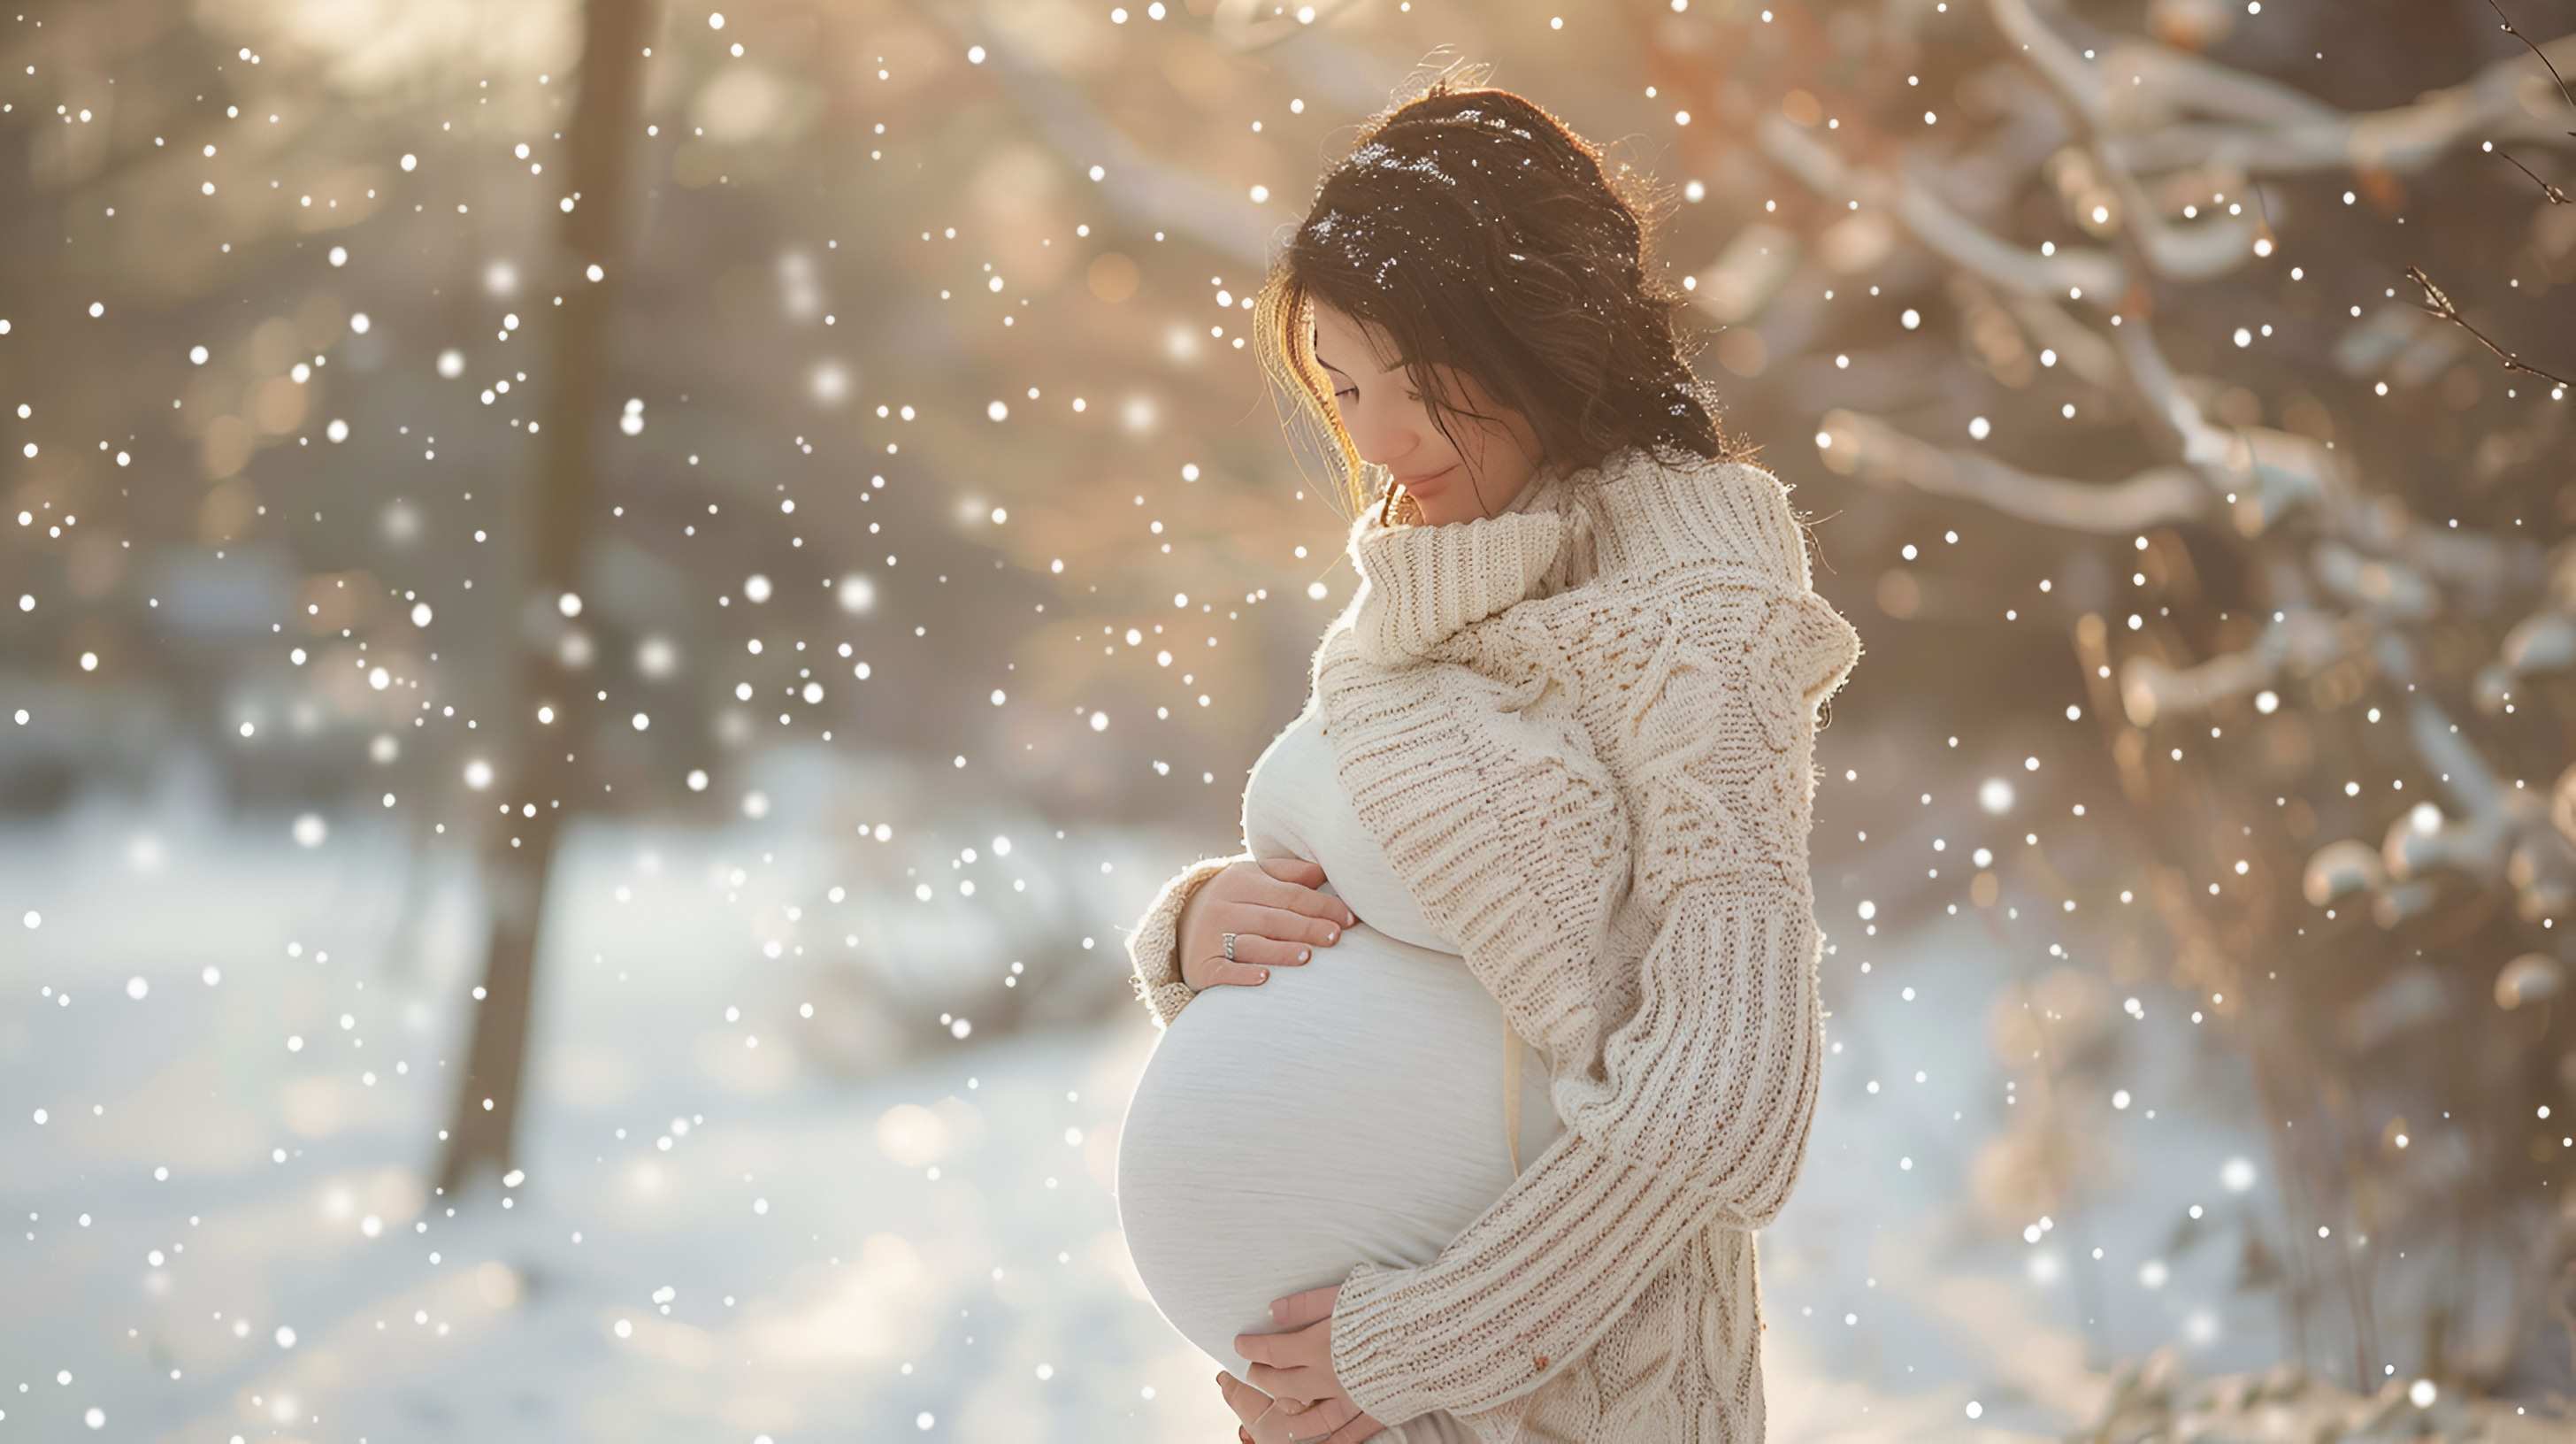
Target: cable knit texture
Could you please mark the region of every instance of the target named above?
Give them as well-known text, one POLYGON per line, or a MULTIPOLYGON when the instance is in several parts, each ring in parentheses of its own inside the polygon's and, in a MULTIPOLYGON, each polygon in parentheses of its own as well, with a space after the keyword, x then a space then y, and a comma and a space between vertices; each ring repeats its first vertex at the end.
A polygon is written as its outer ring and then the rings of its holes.
MULTIPOLYGON (((1197 859, 1163 884, 1128 937, 1126 945, 1131 963, 1130 984, 1137 999, 1147 1008, 1158 1031, 1166 1028, 1196 994, 1185 982, 1177 947, 1180 916, 1199 887, 1235 862, 1249 860, 1255 855, 1248 851, 1197 859)), ((1555 492, 1550 486, 1528 485, 1503 508, 1504 515, 1528 510, 1555 492)), ((1243 835, 1248 838, 1252 832, 1246 817, 1243 835)), ((1347 614, 1333 626, 1342 626, 1347 614)))
MULTIPOLYGON (((1785 1204, 1805 1155, 1825 1044, 1816 977, 1821 948, 1808 871, 1817 710, 1859 661, 1859 635, 1813 588, 1805 540, 1780 482, 1761 467, 1629 451, 1571 477, 1542 473, 1505 514, 1441 526, 1381 526, 1365 511, 1348 533, 1362 585, 1316 649, 1311 669, 1343 787, 1426 917, 1451 938, 1517 1030, 1556 1063, 1551 1099, 1567 1128, 1466 1231, 1423 1268, 1358 1263, 1341 1285, 1332 1329, 1334 1374, 1359 1407, 1389 1425, 1445 1408, 1490 1444, 1520 1441, 1746 1441, 1763 1437, 1759 1292, 1753 1237, 1785 1204)), ((1189 889, 1231 859, 1204 859, 1167 885, 1131 941, 1141 995, 1166 1026, 1189 997, 1169 994, 1171 930, 1189 889)))

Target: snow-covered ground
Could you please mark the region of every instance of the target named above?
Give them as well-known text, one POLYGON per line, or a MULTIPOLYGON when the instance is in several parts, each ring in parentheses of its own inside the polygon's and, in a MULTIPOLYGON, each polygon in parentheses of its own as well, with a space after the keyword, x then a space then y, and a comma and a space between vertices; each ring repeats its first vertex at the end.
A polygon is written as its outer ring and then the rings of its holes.
MULTIPOLYGON (((333 817, 312 847, 283 818, 232 823, 170 800, 89 806, 56 826, 0 834, 0 1367, 0 1439, 647 1441, 882 1439, 1209 1441, 1233 1437, 1207 1361, 1161 1321, 1130 1272, 1111 1191, 1119 1122, 1156 1034, 1131 1002, 1100 1023, 956 1037, 936 980, 985 996, 1022 961, 1022 985, 1126 993, 1118 931, 1161 878, 1148 838, 1072 835, 977 859, 975 897, 897 841, 881 879, 781 840, 775 820, 734 833, 579 830, 557 875, 517 1186, 449 1212, 429 1184, 467 1014, 477 920, 466 888, 436 888, 400 947, 409 844, 382 816, 333 817), (990 924, 1029 897, 1098 897, 1056 946, 1013 955, 990 924), (899 1066, 866 1073, 852 1051, 881 1036, 914 1044, 899 1066), (911 947, 899 977, 854 938, 911 947)), ((1968 918, 1867 938, 1849 897, 1826 897, 1831 1061, 1801 1190, 1763 1246, 1772 1437, 1784 1440, 2042 1440, 2096 1413, 2115 1362, 2178 1342, 2197 1371, 2259 1366, 2281 1356, 2269 1301, 2230 1293, 2231 1247, 2163 1253, 2189 1206, 2271 1208, 2251 1125, 2184 1117, 2183 1078, 2212 1064, 2188 1046, 2187 1006, 2150 992, 2120 1024, 2126 1108, 2087 1107, 2121 1173, 2031 1243, 1973 1204, 1972 1163, 2018 1108, 1989 1036, 1996 999, 2075 933, 2031 934, 2014 956, 1968 918), (2257 1164, 2247 1192, 2221 1183, 2231 1157, 2257 1164)))

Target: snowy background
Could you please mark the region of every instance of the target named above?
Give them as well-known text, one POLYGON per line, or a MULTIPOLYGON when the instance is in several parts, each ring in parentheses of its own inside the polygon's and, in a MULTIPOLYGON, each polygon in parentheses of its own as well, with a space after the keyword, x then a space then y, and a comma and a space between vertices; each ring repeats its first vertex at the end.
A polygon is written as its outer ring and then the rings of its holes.
MULTIPOLYGON (((400 839, 378 817, 331 817, 323 844, 298 847, 283 822, 227 821, 175 784, 154 798, 102 801, 8 836, 0 873, 45 916, 12 950, 23 993, 7 1015, 12 1297, 0 1336, 24 1392, 4 1406, 28 1439, 60 1437, 95 1407, 120 1438, 798 1438, 896 1435, 1211 1440, 1231 1432, 1207 1364, 1159 1319, 1129 1269, 1110 1186, 1124 1102, 1156 1034, 1131 1002, 1099 1022, 956 1040, 914 1063, 859 1077, 834 1054, 869 995, 817 975, 853 918, 911 912, 924 949, 973 932, 982 900, 855 894, 831 905, 776 828, 576 833, 551 910, 526 1137, 507 1207, 448 1211, 427 1180, 462 1010, 470 902, 452 877, 409 883, 400 839), (760 925, 800 902, 814 911, 773 958, 760 925), (433 890, 415 942, 395 930, 406 884, 433 890)), ((1973 923, 1926 918, 1903 938, 1868 938, 1839 887, 1825 1102, 1796 1204, 1764 1243, 1774 1424, 1783 1439, 2042 1438, 2099 1405, 2109 1360, 2179 1339, 2214 1361, 2273 1358, 2268 1305, 2233 1295, 2220 1248, 2176 1256, 2167 1241, 2189 1210, 2270 1210, 2238 1123, 2176 1111, 2189 1070, 2214 1065, 2163 996, 2127 1029, 2129 1106, 2085 1100, 2108 1154, 2154 1165, 2024 1245, 1981 1219, 1969 1170, 1980 1146, 2009 1127, 2014 1089, 1985 1035, 2012 982, 2046 960, 2005 956, 1973 923)), ((1077 850, 1037 835, 980 875, 993 895, 1085 886, 1141 904, 1142 874, 1096 876, 1107 836, 1077 850)), ((1094 937, 1052 948, 1024 985, 1108 993, 1108 908, 1094 937)), ((991 967, 1010 945, 946 944, 947 967, 991 967)))
POLYGON ((1122 935, 1170 871, 1234 846, 1245 771, 1302 703, 1308 648, 1349 594, 1342 521, 1285 441, 1240 335, 1266 250, 1361 118, 1456 52, 1674 186, 1662 260, 1718 335, 1701 364, 1817 526, 1819 581, 1870 649, 1823 735, 1815 849, 1831 1059, 1799 1192, 1762 1244, 1771 1434, 1781 1440, 2567 1438, 2576 1378, 2575 1048, 2564 998, 2576 846, 2576 406, 2576 96, 2576 18, 2529 0, 1843 0, 1839 3, 772 3, 690 9, 639 0, 137 0, 21 6, 0 19, 0 1440, 1225 1440, 1234 1418, 1132 1275, 1110 1187, 1124 1105, 1157 1035, 1129 992, 1122 935))

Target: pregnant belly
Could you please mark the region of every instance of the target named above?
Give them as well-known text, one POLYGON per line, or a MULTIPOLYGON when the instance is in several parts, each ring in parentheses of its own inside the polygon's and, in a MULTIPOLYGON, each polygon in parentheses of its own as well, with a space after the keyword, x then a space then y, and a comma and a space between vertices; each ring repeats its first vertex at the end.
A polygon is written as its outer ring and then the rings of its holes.
MULTIPOLYGON (((1121 1227, 1140 1278, 1158 1310, 1185 1337, 1240 1378, 1248 1365, 1231 1346, 1237 1333, 1277 1331, 1267 1315, 1271 1299, 1340 1282, 1362 1261, 1388 1268, 1427 1264, 1501 1195, 1513 1178, 1505 1132, 1502 1010, 1457 956, 1413 946, 1361 924, 1303 967, 1276 968, 1265 986, 1213 988, 1194 999, 1158 1041, 1133 1094, 1121 1131, 1116 1184, 1121 1227)), ((1526 1168, 1558 1133, 1543 1054, 1523 1043, 1520 1160, 1526 1168)))

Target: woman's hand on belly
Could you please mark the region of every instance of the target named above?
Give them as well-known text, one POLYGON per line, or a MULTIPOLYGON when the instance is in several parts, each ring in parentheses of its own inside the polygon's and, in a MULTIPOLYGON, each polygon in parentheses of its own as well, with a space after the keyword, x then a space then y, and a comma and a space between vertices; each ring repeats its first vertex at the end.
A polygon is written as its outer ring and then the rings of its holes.
POLYGON ((1218 1380, 1227 1402, 1242 1422, 1237 1438, 1245 1444, 1352 1444, 1379 1435, 1386 1427, 1367 1415, 1360 1415, 1342 1427, 1328 1430, 1322 1410, 1291 1413, 1289 1403, 1278 1401, 1223 1372, 1218 1380))
POLYGON ((1182 978, 1194 995, 1214 986, 1257 986, 1267 981, 1269 968, 1302 966, 1310 959, 1313 945, 1330 946, 1338 942, 1343 929, 1356 924, 1357 918, 1339 898, 1319 890, 1327 879, 1319 864, 1287 854, 1236 863, 1199 886, 1177 920, 1182 978), (1223 939, 1229 931, 1236 935, 1235 959, 1227 960, 1223 939))
POLYGON ((1331 1319, 1341 1285, 1337 1284, 1275 1299, 1271 1310, 1284 1332, 1238 1334, 1234 1350, 1249 1362, 1249 1381, 1236 1381, 1229 1372, 1218 1375, 1219 1388, 1246 1426, 1246 1435, 1256 1444, 1353 1444, 1381 1433, 1388 1426, 1365 1413, 1345 1394, 1332 1370, 1331 1319))

